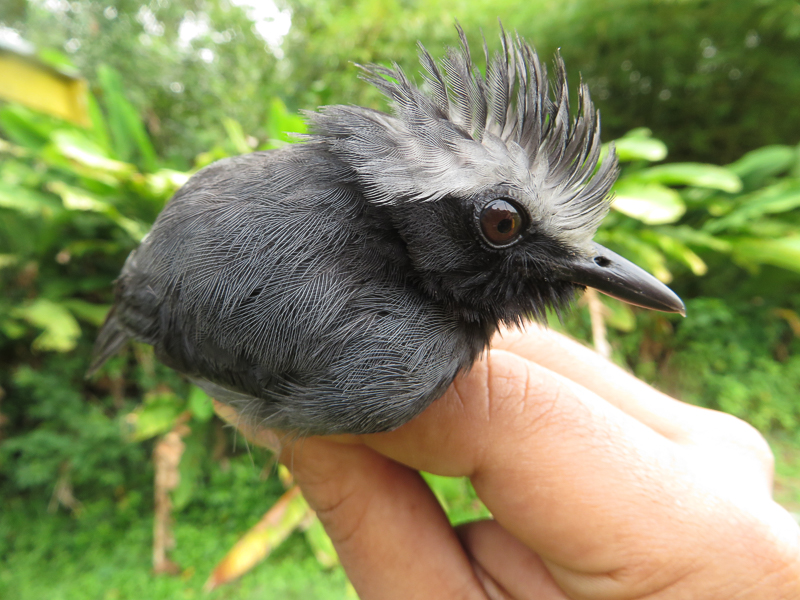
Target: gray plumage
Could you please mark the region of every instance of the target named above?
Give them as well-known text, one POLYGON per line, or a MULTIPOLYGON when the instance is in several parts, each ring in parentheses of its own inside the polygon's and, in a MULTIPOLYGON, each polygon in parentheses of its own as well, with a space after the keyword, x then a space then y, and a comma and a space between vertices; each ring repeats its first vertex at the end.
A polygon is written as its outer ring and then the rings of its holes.
POLYGON ((330 106, 308 115, 312 132, 299 145, 222 160, 198 172, 170 201, 139 248, 130 255, 117 282, 115 304, 98 338, 91 373, 131 338, 154 345, 159 360, 187 376, 220 401, 235 404, 247 419, 300 434, 377 432, 396 428, 423 411, 485 348, 499 323, 515 324, 530 316, 542 320, 548 307, 562 309, 585 283, 632 302, 665 310, 678 310, 663 299, 625 297, 640 292, 597 280, 598 248, 591 240, 609 205, 607 196, 617 171, 613 149, 599 168, 599 120, 585 85, 580 85, 578 117, 571 121, 564 65, 557 56, 553 86, 535 52, 521 39, 502 34, 502 50, 488 60, 485 79, 473 63, 462 31, 460 44, 439 64, 421 47, 425 83, 420 89, 397 67, 364 66, 364 77, 392 100, 393 114, 352 106, 330 106), (512 224, 520 233, 497 244, 486 236, 506 237, 512 224))

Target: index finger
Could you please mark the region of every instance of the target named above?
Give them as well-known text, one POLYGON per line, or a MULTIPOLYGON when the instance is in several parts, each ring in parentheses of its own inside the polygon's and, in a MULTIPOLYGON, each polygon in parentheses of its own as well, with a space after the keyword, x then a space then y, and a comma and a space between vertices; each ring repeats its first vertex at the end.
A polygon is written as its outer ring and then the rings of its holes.
MULTIPOLYGON (((416 419, 394 432, 361 436, 365 444, 399 462, 441 475, 467 475, 498 522, 528 547, 541 555, 562 586, 568 578, 576 587, 571 590, 581 597, 587 591, 583 586, 600 586, 611 598, 628 576, 647 575, 641 585, 665 585, 699 568, 707 558, 737 547, 736 556, 749 556, 742 540, 731 533, 730 519, 748 519, 747 513, 729 503, 696 468, 694 455, 590 391, 516 355, 494 349, 468 373, 458 377, 445 396, 416 419)), ((761 481, 752 484, 754 501, 769 496, 761 481)))
POLYGON ((748 424, 729 415, 679 401, 655 389, 571 338, 530 322, 524 330, 506 329, 498 333, 493 340, 492 347, 506 350, 542 366, 579 384, 674 442, 689 445, 733 445, 757 456, 766 471, 772 471, 772 453, 762 436, 748 424))

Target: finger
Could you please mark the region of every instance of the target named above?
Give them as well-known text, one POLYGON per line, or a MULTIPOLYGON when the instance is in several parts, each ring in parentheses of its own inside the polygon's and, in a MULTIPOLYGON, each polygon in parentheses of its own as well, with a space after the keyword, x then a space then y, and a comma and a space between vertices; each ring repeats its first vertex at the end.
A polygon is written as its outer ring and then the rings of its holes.
POLYGON ((772 471, 772 455, 764 438, 747 423, 726 414, 680 402, 656 390, 581 344, 563 335, 535 324, 528 324, 524 331, 505 329, 493 339, 493 347, 507 350, 563 376, 592 391, 651 428, 677 443, 709 446, 722 444, 743 447, 746 452, 755 454, 767 470, 772 471))
MULTIPOLYGON (((444 396, 419 417, 395 432, 364 436, 364 442, 380 452, 417 469, 448 475, 468 475, 497 522, 525 545, 540 554, 563 587, 570 573, 595 574, 571 581, 573 593, 615 593, 630 583, 625 577, 639 577, 642 571, 630 570, 631 564, 647 562, 647 576, 633 583, 648 591, 684 576, 706 557, 720 551, 719 542, 740 545, 739 541, 724 534, 733 530, 726 519, 742 517, 742 510, 728 506, 710 479, 706 482, 695 468, 693 455, 589 391, 515 355, 495 349, 466 375, 460 376, 444 396), (672 560, 673 552, 685 558, 677 563, 672 560)), ((764 483, 747 481, 754 490, 764 483)))
POLYGON ((318 515, 335 546, 343 566, 361 599, 424 599, 434 597, 486 600, 466 554, 440 506, 419 474, 362 446, 344 445, 320 438, 307 438, 285 448, 280 459, 292 469, 295 479, 309 503, 318 515))
POLYGON ((485 520, 465 524, 456 529, 465 549, 473 561, 490 579, 490 584, 483 583, 486 588, 494 584, 509 598, 516 600, 566 600, 567 597, 555 581, 541 558, 493 520, 485 520))

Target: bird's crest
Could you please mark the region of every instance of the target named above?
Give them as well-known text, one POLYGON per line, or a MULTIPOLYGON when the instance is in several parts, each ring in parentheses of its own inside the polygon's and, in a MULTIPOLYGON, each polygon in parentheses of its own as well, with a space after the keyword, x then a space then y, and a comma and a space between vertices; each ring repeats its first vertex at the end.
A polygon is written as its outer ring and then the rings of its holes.
POLYGON ((548 225, 579 243, 591 238, 608 209, 608 194, 617 174, 617 161, 613 148, 597 170, 601 148, 599 115, 590 99, 587 85, 579 85, 579 105, 576 119, 570 117, 566 71, 560 55, 555 56, 555 76, 552 85, 536 52, 522 38, 501 32, 502 50, 491 57, 485 42, 486 76, 473 63, 465 34, 459 26, 460 47, 451 49, 438 64, 420 43, 420 62, 424 70, 424 84, 421 88, 411 81, 396 63, 392 69, 377 65, 365 65, 363 78, 377 88, 392 101, 394 116, 354 106, 331 106, 309 116, 316 138, 328 140, 333 151, 356 171, 370 201, 378 203, 435 200, 447 195, 470 196, 498 184, 515 188, 534 205, 531 210, 548 225))

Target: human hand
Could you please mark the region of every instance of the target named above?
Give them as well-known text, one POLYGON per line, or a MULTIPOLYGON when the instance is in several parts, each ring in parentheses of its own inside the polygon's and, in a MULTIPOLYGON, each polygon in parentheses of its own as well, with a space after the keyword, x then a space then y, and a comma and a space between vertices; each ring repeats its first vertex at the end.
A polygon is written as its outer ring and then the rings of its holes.
MULTIPOLYGON (((687 405, 659 393, 587 349, 556 333, 531 325, 526 332, 507 331, 495 339, 492 350, 419 417, 394 432, 361 436, 312 437, 280 447, 280 455, 325 527, 356 590, 363 599, 631 599, 800 599, 800 527, 771 497, 773 460, 766 442, 752 427, 728 415, 687 405), (440 475, 468 477, 495 519, 452 528, 432 493, 418 474, 419 469, 440 475)), ((279 436, 241 423, 242 433, 254 442, 275 448, 279 436)), ((232 408, 218 404, 218 411, 228 422, 237 423, 232 408)))

